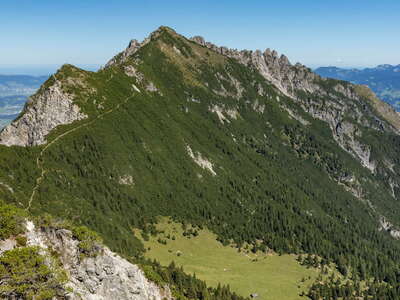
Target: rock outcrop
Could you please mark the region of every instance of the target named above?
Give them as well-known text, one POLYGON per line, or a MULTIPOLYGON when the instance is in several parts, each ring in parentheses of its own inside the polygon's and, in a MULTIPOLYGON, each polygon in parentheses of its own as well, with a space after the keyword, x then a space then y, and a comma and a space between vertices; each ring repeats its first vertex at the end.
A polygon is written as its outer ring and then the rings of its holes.
POLYGON ((135 39, 132 39, 125 50, 115 56, 109 61, 107 63, 104 68, 108 68, 114 65, 118 65, 124 63, 128 58, 133 56, 140 48, 144 46, 151 41, 151 40, 156 38, 163 30, 172 31, 174 31, 173 30, 167 27, 161 26, 141 42, 135 39))
POLYGON ((73 95, 68 94, 62 90, 61 83, 57 80, 50 86, 45 88, 30 98, 20 117, 15 120, 9 125, 4 128, 0 133, 0 144, 8 146, 34 146, 46 143, 46 136, 55 128, 60 125, 70 124, 75 121, 83 119, 87 117, 73 101, 73 95))
POLYGON ((93 257, 82 258, 78 245, 79 241, 73 239, 71 231, 64 229, 51 229, 41 230, 35 227, 32 222, 27 222, 27 230, 26 234, 28 246, 38 246, 44 249, 48 249, 57 253, 63 267, 67 272, 69 279, 67 286, 73 290, 67 294, 67 299, 74 300, 95 300, 122 299, 126 300, 130 299, 135 300, 155 300, 172 299, 171 293, 168 287, 161 288, 147 279, 139 267, 131 263, 112 252, 107 248, 102 245, 99 254, 93 257))
POLYGON ((252 65, 259 71, 262 76, 273 84, 284 94, 288 96, 294 97, 297 90, 302 90, 310 92, 314 92, 319 86, 313 82, 315 79, 320 77, 314 73, 308 68, 300 64, 292 65, 285 55, 280 55, 274 50, 266 49, 263 53, 259 50, 254 51, 230 49, 226 47, 220 47, 205 41, 203 37, 195 36, 191 40, 197 43, 221 54, 235 59, 245 65, 252 65))
POLYGON ((128 45, 128 47, 122 52, 114 57, 109 61, 107 63, 105 66, 106 68, 118 63, 123 62, 129 57, 133 55, 142 45, 143 44, 139 42, 135 39, 132 39, 128 45))
POLYGON ((388 232, 394 239, 400 239, 400 230, 399 230, 392 224, 387 220, 383 217, 381 217, 380 222, 380 226, 379 230, 383 230, 388 232))

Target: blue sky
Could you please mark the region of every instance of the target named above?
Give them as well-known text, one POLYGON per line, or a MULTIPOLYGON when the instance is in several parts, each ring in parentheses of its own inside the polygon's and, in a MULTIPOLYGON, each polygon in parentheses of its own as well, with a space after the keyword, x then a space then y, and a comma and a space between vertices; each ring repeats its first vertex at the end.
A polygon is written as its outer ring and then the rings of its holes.
POLYGON ((0 1, 0 23, 2 28, 0 54, 0 73, 10 72, 43 73, 65 63, 70 63, 91 68, 104 63, 127 45, 130 39, 135 38, 141 40, 158 27, 164 25, 172 27, 179 33, 189 36, 198 34, 217 44, 240 49, 264 49, 269 47, 287 55, 293 63, 298 61, 311 67, 330 65, 349 67, 363 67, 386 63, 400 64, 400 0, 342 0, 330 1, 320 0, 242 1, 236 0, 204 1, 171 1, 79 0, 19 0, 17 1, 0 1))

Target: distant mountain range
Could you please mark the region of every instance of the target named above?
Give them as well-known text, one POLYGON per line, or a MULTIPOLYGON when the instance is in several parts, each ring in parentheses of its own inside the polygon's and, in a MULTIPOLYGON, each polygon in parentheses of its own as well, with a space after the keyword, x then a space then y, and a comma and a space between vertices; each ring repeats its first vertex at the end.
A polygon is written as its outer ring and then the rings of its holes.
POLYGON ((21 111, 29 95, 33 94, 48 77, 49 76, 39 76, 17 75, 0 75, 0 128, 7 124, 17 116, 21 111))
POLYGON ((400 64, 396 66, 388 64, 383 64, 374 68, 356 69, 346 69, 335 67, 320 67, 314 71, 321 76, 337 79, 349 81, 353 83, 368 85, 380 98, 393 106, 398 111, 400 111, 400 64))

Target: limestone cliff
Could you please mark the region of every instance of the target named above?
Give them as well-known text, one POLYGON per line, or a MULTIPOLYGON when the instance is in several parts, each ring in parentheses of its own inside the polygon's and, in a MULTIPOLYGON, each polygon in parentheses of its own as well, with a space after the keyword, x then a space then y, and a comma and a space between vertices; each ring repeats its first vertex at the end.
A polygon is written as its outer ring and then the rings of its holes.
POLYGON ((31 97, 20 116, 9 125, 4 128, 0 133, 0 144, 8 146, 34 146, 46 143, 46 136, 55 128, 60 125, 70 124, 75 121, 83 119, 87 117, 73 101, 73 95, 63 91, 60 81, 55 80, 50 86, 41 89, 38 93, 31 97))

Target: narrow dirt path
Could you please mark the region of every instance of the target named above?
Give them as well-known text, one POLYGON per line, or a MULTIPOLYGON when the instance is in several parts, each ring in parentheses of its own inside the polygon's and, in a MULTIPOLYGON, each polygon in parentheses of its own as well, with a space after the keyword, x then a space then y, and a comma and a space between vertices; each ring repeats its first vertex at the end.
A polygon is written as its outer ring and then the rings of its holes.
POLYGON ((44 167, 42 158, 47 149, 55 143, 67 135, 80 129, 88 126, 92 124, 99 119, 100 119, 118 109, 123 105, 127 103, 129 99, 134 96, 129 96, 122 102, 117 105, 113 108, 97 116, 97 117, 90 121, 74 128, 67 131, 61 134, 54 139, 43 148, 38 156, 36 160, 37 167, 41 170, 41 175, 36 179, 36 183, 32 191, 26 210, 29 210, 31 206, 38 189, 41 183, 42 182, 47 171, 44 167))

